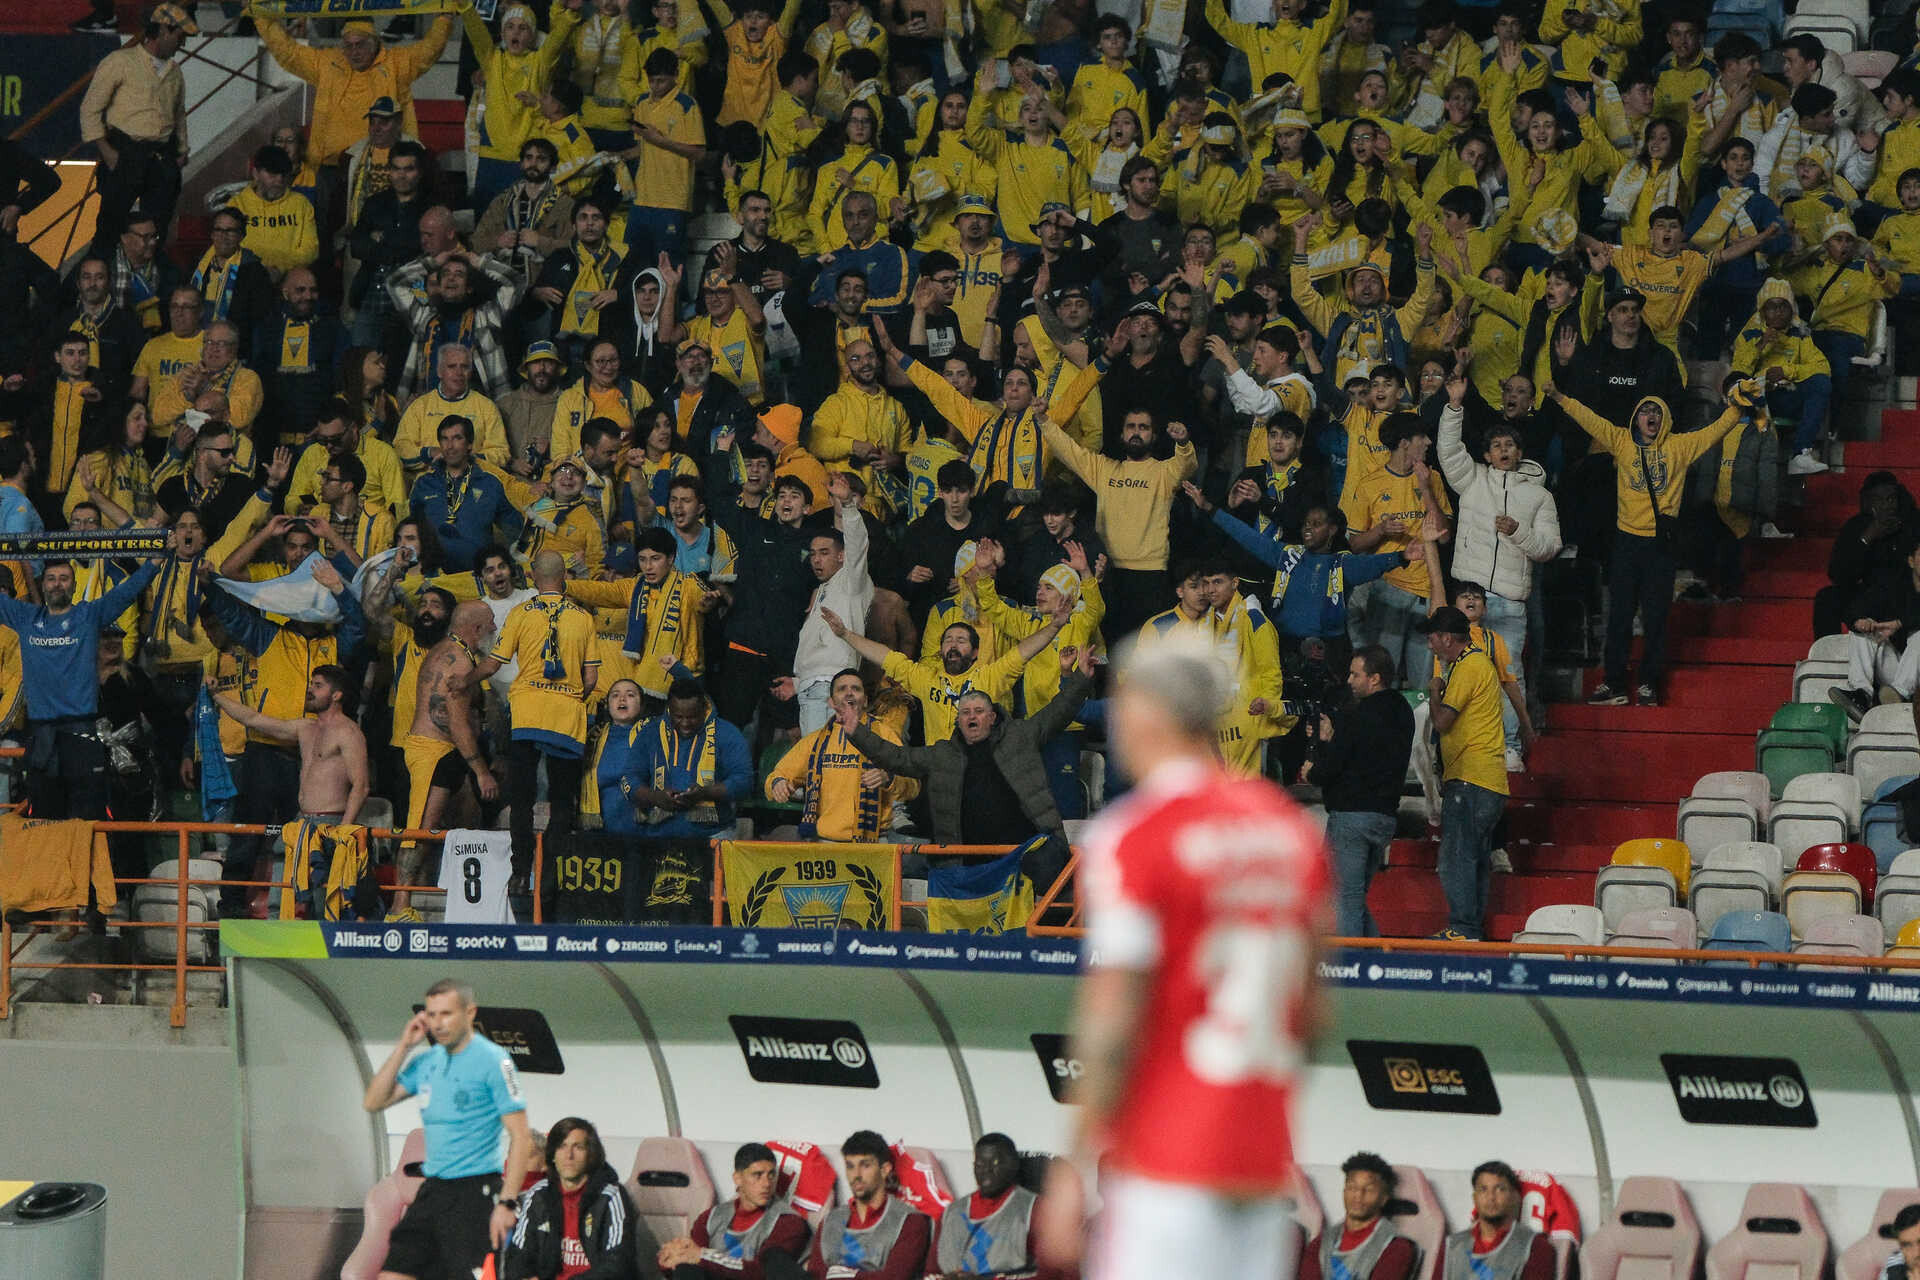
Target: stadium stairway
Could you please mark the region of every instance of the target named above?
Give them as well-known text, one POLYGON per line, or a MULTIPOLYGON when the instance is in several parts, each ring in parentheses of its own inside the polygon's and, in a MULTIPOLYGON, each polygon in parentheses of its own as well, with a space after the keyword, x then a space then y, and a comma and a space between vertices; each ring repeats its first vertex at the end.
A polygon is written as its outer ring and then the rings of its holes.
MULTIPOLYGON (((1489 938, 1509 939, 1534 908, 1560 903, 1592 903, 1594 873, 1608 863, 1615 845, 1630 838, 1673 835, 1678 803, 1699 776, 1710 771, 1753 769, 1755 735, 1790 693, 1791 669, 1809 648, 1812 596, 1823 585, 1834 533, 1858 508, 1858 484, 1873 470, 1892 470, 1909 488, 1920 492, 1920 412, 1888 410, 1882 418, 1882 440, 1845 444, 1845 469, 1808 478, 1804 506, 1783 514, 1782 524, 1799 534, 1794 540, 1751 543, 1743 602, 1723 607, 1675 603, 1669 642, 1671 666, 1663 705, 1653 708, 1550 704, 1549 730, 1530 755, 1527 774, 1511 776, 1508 851, 1514 873, 1493 876, 1486 927, 1489 938)), ((1422 937, 1446 926, 1446 910, 1435 868, 1437 834, 1396 841, 1370 891, 1369 905, 1383 935, 1422 937)), ((1600 679, 1596 668, 1585 675, 1588 690, 1600 679)))

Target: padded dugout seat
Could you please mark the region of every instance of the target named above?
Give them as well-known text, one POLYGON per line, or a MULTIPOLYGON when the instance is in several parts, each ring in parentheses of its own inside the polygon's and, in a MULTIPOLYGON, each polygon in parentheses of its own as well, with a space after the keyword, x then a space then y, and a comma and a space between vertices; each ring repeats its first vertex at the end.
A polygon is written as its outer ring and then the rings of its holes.
POLYGON ((645 1139, 638 1148, 626 1185, 639 1217, 657 1241, 668 1241, 687 1234, 694 1220, 711 1209, 716 1201, 715 1187, 696 1145, 685 1138, 658 1137, 645 1139))
POLYGON ((1828 1260, 1828 1236, 1809 1194, 1798 1184, 1762 1183, 1750 1187, 1740 1211, 1740 1225, 1714 1245, 1707 1255, 1706 1280, 1822 1280, 1828 1260))
POLYGON ((1411 1240, 1419 1252, 1419 1259, 1414 1274, 1417 1280, 1441 1280, 1444 1269, 1444 1246, 1447 1230, 1445 1214, 1424 1172, 1415 1166, 1393 1165, 1397 1180, 1396 1189, 1385 1210, 1399 1232, 1411 1240))
POLYGON ((1920 1203, 1920 1187, 1903 1187, 1883 1191, 1875 1207, 1870 1232, 1840 1253, 1836 1268, 1836 1280, 1875 1280, 1888 1257, 1898 1253, 1892 1229, 1893 1220, 1903 1208, 1920 1203))
POLYGON ((1615 1196, 1614 1215, 1588 1236, 1581 1250, 1582 1280, 1694 1280, 1700 1263, 1702 1240, 1698 1222, 1682 1189, 1676 1180, 1662 1177, 1630 1177, 1620 1184, 1615 1196))
POLYGON ((341 1280, 377 1280, 385 1262, 391 1232, 414 1200, 424 1179, 419 1172, 419 1164, 426 1157, 424 1129, 415 1128, 404 1139, 397 1168, 370 1188, 363 1202, 363 1230, 359 1241, 341 1268, 341 1280))

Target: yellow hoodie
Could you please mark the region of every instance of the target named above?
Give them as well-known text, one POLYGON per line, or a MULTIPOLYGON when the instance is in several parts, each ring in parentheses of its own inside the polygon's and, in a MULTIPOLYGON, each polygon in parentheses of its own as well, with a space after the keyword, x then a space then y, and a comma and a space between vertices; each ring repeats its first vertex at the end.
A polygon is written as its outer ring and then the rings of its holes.
POLYGON ((1618 529, 1630 535, 1651 539, 1656 533, 1655 509, 1661 516, 1678 517, 1689 465, 1714 446, 1740 421, 1742 409, 1730 403, 1720 417, 1704 429, 1678 434, 1672 432, 1673 416, 1665 401, 1657 397, 1642 397, 1625 427, 1613 425, 1576 400, 1556 395, 1557 402, 1572 420, 1615 460, 1618 529), (1661 418, 1651 444, 1639 444, 1633 425, 1646 406, 1657 407, 1661 418), (1653 501, 1649 501, 1649 480, 1653 491, 1653 501))

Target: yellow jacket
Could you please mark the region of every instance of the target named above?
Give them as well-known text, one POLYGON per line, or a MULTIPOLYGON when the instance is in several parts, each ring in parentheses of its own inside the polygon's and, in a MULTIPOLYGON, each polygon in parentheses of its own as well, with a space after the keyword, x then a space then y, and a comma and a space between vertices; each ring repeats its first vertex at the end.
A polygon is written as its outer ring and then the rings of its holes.
POLYGON ((1625 427, 1613 425, 1576 400, 1562 396, 1557 399, 1569 418, 1613 458, 1615 465, 1618 528, 1624 533, 1649 539, 1656 534, 1655 506, 1662 516, 1677 517, 1684 491, 1688 466, 1722 439, 1740 420, 1742 409, 1732 404, 1707 428, 1678 434, 1673 432, 1673 415, 1664 401, 1654 396, 1641 399, 1625 427), (1661 413, 1660 425, 1651 444, 1639 445, 1633 424, 1642 406, 1655 405, 1661 413), (1650 502, 1648 490, 1649 479, 1654 491, 1650 502))
MULTIPOLYGON (((861 784, 862 773, 875 766, 862 755, 836 720, 797 741, 766 775, 767 797, 772 799, 771 784, 775 778, 787 780, 796 795, 805 790, 808 799, 801 801, 814 826, 813 839, 838 842, 873 841, 887 826, 893 804, 911 800, 919 791, 918 781, 898 774, 870 793, 861 784)), ((875 735, 895 744, 902 744, 901 730, 888 717, 878 716, 868 719, 867 726, 875 735)))
MULTIPOLYGON (((258 374, 237 364, 229 366, 225 387, 219 387, 220 377, 210 383, 211 388, 222 390, 228 399, 230 421, 238 434, 237 444, 246 439, 246 433, 260 412, 263 400, 263 389, 258 374)), ((182 395, 177 374, 163 380, 150 394, 151 417, 154 432, 170 432, 182 414, 193 406, 182 395)), ((235 455, 235 467, 243 466, 243 454, 251 455, 249 440, 248 447, 235 455)), ((170 473, 156 471, 154 481, 157 486, 170 473)))
POLYGON ((438 450, 438 430, 441 420, 450 416, 464 416, 472 422, 474 429, 474 456, 496 467, 504 467, 508 461, 508 439, 504 422, 493 402, 480 392, 471 390, 458 401, 446 399, 438 390, 423 392, 409 404, 396 429, 393 446, 405 471, 415 477, 428 466, 427 449, 438 450))
POLYGON ((365 114, 376 98, 389 97, 402 109, 402 136, 418 138, 419 132, 410 86, 437 61, 452 32, 452 15, 444 13, 435 18, 424 39, 402 45, 381 47, 369 69, 355 72, 339 47, 317 48, 294 39, 278 21, 257 11, 254 15, 260 38, 282 69, 315 87, 313 119, 308 144, 309 158, 316 164, 332 164, 352 145, 367 136, 365 114))
MULTIPOLYGON (((1082 579, 1080 600, 1069 620, 1053 640, 1024 667, 1021 684, 1025 716, 1031 716, 1059 695, 1062 653, 1077 653, 1081 645, 1101 646, 1100 626, 1106 609, 1097 578, 1082 579)), ((1016 644, 1050 624, 1050 618, 1036 610, 1012 605, 1000 598, 993 580, 981 576, 975 589, 982 615, 1011 642, 1016 644)))
POLYGON ((909 417, 903 405, 880 386, 868 393, 848 379, 819 406, 813 417, 808 440, 809 451, 824 464, 845 463, 845 468, 860 474, 867 487, 863 507, 884 519, 890 509, 875 480, 872 466, 852 461, 852 446, 859 441, 879 446, 896 455, 904 451, 910 425, 909 417))
POLYGON ((1205 15, 1208 23, 1231 45, 1245 51, 1250 65, 1252 83, 1256 90, 1274 73, 1284 73, 1294 81, 1301 94, 1300 106, 1310 120, 1319 120, 1322 111, 1320 65, 1322 52, 1329 41, 1345 22, 1347 0, 1331 0, 1327 14, 1309 25, 1297 21, 1246 23, 1233 19, 1222 0, 1206 0, 1205 15))
POLYGON ((1876 304, 1898 292, 1901 280, 1899 275, 1889 272, 1877 279, 1859 259, 1837 267, 1823 259, 1803 273, 1804 296, 1816 299, 1808 325, 1815 331, 1837 331, 1864 338, 1869 334, 1876 304))
POLYGON ((620 648, 636 665, 630 676, 651 696, 664 698, 673 679, 658 663, 659 656, 670 655, 697 673, 703 669, 701 600, 704 588, 697 577, 671 570, 661 584, 653 587, 637 576, 607 582, 577 579, 567 582, 568 598, 602 609, 626 609, 632 620, 635 596, 644 592, 642 614, 645 624, 644 649, 632 649, 629 637, 620 648))
POLYGON ((484 112, 479 125, 478 156, 517 163, 519 149, 527 139, 540 133, 544 122, 537 107, 523 102, 516 96, 524 92, 536 100, 544 93, 561 53, 567 49, 573 28, 580 20, 578 11, 559 6, 553 11, 551 32, 539 47, 516 55, 497 44, 487 25, 470 6, 461 15, 467 38, 484 77, 484 112))
POLYGON ((1813 342, 1810 331, 1796 320, 1786 330, 1769 330, 1757 311, 1736 337, 1731 368, 1746 376, 1764 376, 1771 368, 1779 367, 1795 384, 1815 375, 1831 373, 1829 361, 1813 342))
POLYGON ((868 146, 849 143, 839 159, 824 162, 817 173, 813 194, 808 211, 808 227, 816 249, 825 253, 848 244, 848 238, 841 212, 845 197, 853 191, 869 192, 876 201, 878 222, 884 230, 892 200, 900 195, 899 170, 891 157, 868 146), (844 187, 838 179, 840 170, 850 175, 844 187))
MULTIPOLYGON (((365 505, 389 509, 398 520, 408 514, 408 491, 397 451, 368 429, 362 429, 355 453, 366 471, 367 480, 359 495, 365 505)), ((295 464, 287 496, 288 509, 297 510, 302 503, 319 503, 320 475, 331 456, 327 447, 321 444, 309 444, 295 464)))
POLYGON ((1022 131, 1005 129, 990 115, 984 95, 975 94, 968 107, 967 140, 976 152, 996 169, 996 201, 1003 235, 1009 242, 1037 247, 1039 237, 1031 230, 1045 204, 1058 201, 1077 213, 1088 208, 1089 191, 1086 172, 1065 140, 1054 136, 1040 143, 1029 142, 1022 131))

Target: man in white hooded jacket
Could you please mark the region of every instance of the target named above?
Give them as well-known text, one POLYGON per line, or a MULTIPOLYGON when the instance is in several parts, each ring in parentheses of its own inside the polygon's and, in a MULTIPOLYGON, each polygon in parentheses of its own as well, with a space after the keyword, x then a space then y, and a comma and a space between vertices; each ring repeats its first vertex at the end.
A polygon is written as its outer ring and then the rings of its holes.
POLYGON ((1452 571, 1456 580, 1478 584, 1486 591, 1486 624, 1502 638, 1516 664, 1522 663, 1526 638, 1528 602, 1534 586, 1535 564, 1553 560, 1562 546, 1556 502, 1546 486, 1544 468, 1524 456, 1520 439, 1509 424, 1497 420, 1488 430, 1481 463, 1473 460, 1463 441, 1464 402, 1470 386, 1464 365, 1456 365, 1446 385, 1448 404, 1440 413, 1437 451, 1443 475, 1459 497, 1452 571))

